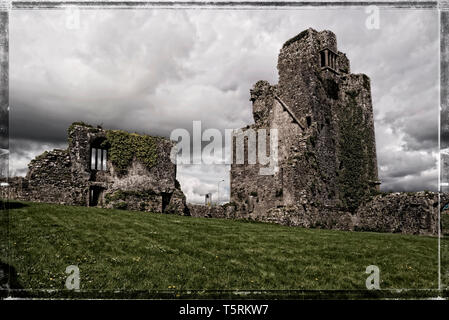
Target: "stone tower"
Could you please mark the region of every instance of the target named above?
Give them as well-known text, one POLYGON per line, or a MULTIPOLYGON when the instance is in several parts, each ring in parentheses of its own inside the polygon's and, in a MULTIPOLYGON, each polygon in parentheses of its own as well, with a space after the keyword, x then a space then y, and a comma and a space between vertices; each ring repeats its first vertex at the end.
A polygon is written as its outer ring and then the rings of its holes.
POLYGON ((305 215, 316 214, 325 211, 337 211, 354 212, 358 206, 378 189, 378 179, 373 114, 370 87, 370 80, 365 74, 351 74, 349 61, 345 54, 338 51, 335 33, 328 31, 318 32, 312 29, 307 29, 285 43, 280 52, 278 60, 279 84, 272 85, 265 81, 257 82, 251 92, 253 107, 254 124, 242 129, 243 134, 249 129, 278 129, 278 169, 273 175, 259 175, 260 164, 232 164, 231 169, 231 201, 237 208, 238 216, 255 218, 259 216, 268 215, 275 210, 282 210, 284 215, 287 211, 293 225, 305 215))

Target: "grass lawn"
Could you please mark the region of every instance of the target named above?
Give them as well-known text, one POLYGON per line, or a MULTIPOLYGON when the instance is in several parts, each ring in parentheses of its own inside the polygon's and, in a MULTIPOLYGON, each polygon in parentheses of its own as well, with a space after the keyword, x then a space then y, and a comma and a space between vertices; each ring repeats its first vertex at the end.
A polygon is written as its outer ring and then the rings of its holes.
MULTIPOLYGON (((442 288, 448 290, 449 288, 449 213, 446 212, 441 215, 442 225, 442 232, 443 236, 441 240, 441 268, 442 284, 442 288)), ((449 292, 447 290, 445 295, 449 296, 449 292)))
POLYGON ((216 219, 197 218, 139 212, 20 202, 12 202, 8 220, 8 210, 0 210, 3 226, 9 224, 9 257, 7 242, 0 243, 0 261, 11 266, 14 277, 13 287, 27 289, 57 289, 65 292, 66 266, 77 265, 80 270, 81 291, 102 290, 142 291, 159 290, 180 294, 188 290, 365 290, 366 266, 375 265, 380 268, 381 289, 436 289, 438 284, 437 269, 437 238, 433 237, 307 229, 262 223, 216 219))

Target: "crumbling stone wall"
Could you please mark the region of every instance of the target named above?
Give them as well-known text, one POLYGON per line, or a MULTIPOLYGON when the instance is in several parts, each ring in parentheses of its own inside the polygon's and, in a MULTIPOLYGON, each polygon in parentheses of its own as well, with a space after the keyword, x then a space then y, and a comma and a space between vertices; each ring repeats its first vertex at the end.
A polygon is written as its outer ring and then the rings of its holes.
MULTIPOLYGON (((443 208, 439 207, 438 194, 433 192, 411 192, 409 193, 397 193, 381 194, 374 197, 374 199, 361 205, 357 211, 357 217, 354 223, 354 229, 361 231, 369 231, 399 233, 416 234, 434 235, 438 234, 438 212, 443 208)), ((444 203, 448 197, 444 195, 440 195, 440 204, 444 203)))
POLYGON ((76 192, 78 188, 76 185, 72 184, 71 167, 70 157, 67 150, 62 150, 56 149, 52 151, 47 151, 32 160, 28 166, 29 169, 26 177, 14 177, 7 180, 9 187, 3 189, 4 194, 0 195, 4 198, 8 198, 8 196, 13 199, 40 202, 45 202, 65 204, 72 204, 74 200, 73 196, 76 192))
POLYGON ((270 176, 260 176, 258 164, 235 164, 235 158, 231 168, 231 212, 224 213, 219 210, 193 210, 203 216, 232 217, 272 222, 294 226, 327 228, 345 230, 362 230, 419 234, 436 234, 436 193, 426 193, 379 195, 377 162, 370 80, 365 74, 352 74, 348 57, 337 49, 336 35, 329 31, 318 32, 309 28, 286 42, 280 51, 278 63, 279 83, 273 86, 266 81, 258 81, 250 92, 255 123, 242 130, 265 128, 279 130, 279 170, 270 176), (334 65, 322 65, 322 50, 332 51, 334 65))
POLYGON ((176 179, 176 164, 171 162, 170 153, 174 143, 164 138, 132 134, 118 130, 107 130, 82 123, 73 123, 68 129, 68 149, 46 152, 30 161, 28 175, 24 178, 13 178, 9 180, 9 198, 32 201, 112 208, 171 213, 188 214, 185 198, 176 179), (95 170, 91 168, 91 151, 93 147, 107 150, 106 170, 95 170), (95 192, 95 203, 92 198, 95 192))
POLYGON ((312 210, 306 210, 300 205, 291 205, 283 207, 274 207, 262 213, 252 212, 245 215, 240 215, 235 203, 230 203, 220 206, 189 205, 191 215, 197 217, 239 219, 246 219, 298 227, 330 229, 348 231, 362 231, 425 235, 438 235, 438 214, 449 201, 449 194, 440 194, 433 192, 416 192, 414 193, 383 193, 375 196, 361 205, 355 212, 342 211, 337 208, 316 208, 312 210), (440 202, 437 201, 440 196, 440 202))
POLYGON ((235 203, 240 216, 250 216, 253 211, 258 215, 262 215, 275 208, 290 207, 298 207, 297 215, 303 215, 307 212, 324 211, 334 207, 339 211, 355 212, 360 203, 376 193, 377 169, 373 114, 371 99, 369 78, 365 75, 355 75, 350 73, 349 61, 345 54, 338 52, 335 34, 329 31, 318 32, 312 29, 308 29, 286 42, 280 51, 278 63, 279 82, 276 86, 264 81, 257 82, 251 92, 251 100, 253 104, 253 115, 255 123, 245 129, 256 129, 260 128, 277 129, 279 134, 279 171, 270 176, 260 176, 259 165, 243 164, 232 164, 231 169, 231 201, 235 203), (321 67, 320 51, 328 49, 338 54, 334 68, 321 67))
POLYGON ((189 212, 192 217, 215 218, 225 218, 229 219, 236 218, 235 213, 234 207, 229 205, 211 206, 191 204, 188 204, 189 212))

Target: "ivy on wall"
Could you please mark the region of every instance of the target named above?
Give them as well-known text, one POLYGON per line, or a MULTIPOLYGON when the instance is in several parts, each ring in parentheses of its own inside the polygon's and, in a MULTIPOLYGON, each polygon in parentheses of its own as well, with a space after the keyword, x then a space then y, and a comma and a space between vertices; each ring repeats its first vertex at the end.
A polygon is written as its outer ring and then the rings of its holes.
POLYGON ((340 137, 341 135, 340 146, 339 159, 342 164, 338 172, 338 181, 340 193, 340 197, 343 207, 351 211, 355 211, 358 207, 371 193, 372 189, 369 185, 369 181, 372 177, 372 169, 370 155, 367 147, 374 143, 363 120, 363 111, 358 105, 356 99, 358 92, 352 91, 346 92, 348 99, 348 103, 340 105, 339 119, 340 137))
POLYGON ((134 133, 130 133, 120 130, 108 130, 106 133, 106 139, 100 147, 108 149, 108 158, 120 174, 126 174, 128 168, 131 164, 134 158, 134 157, 146 167, 149 168, 153 167, 156 163, 157 159, 157 145, 156 140, 157 138, 146 135, 141 135, 134 133))

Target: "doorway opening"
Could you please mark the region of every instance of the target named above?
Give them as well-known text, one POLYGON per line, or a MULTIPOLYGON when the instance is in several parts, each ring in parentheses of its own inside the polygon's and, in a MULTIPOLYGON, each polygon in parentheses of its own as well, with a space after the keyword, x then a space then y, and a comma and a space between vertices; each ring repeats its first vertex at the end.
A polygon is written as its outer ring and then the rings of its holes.
POLYGON ((89 197, 89 206, 93 207, 98 206, 103 204, 102 194, 104 189, 100 187, 96 186, 92 186, 91 188, 90 186, 89 197))
POLYGON ((168 204, 169 205, 172 195, 172 193, 162 193, 162 212, 165 212, 167 208, 168 204))

